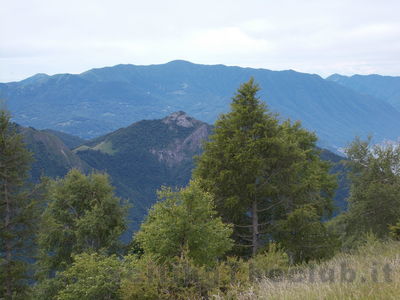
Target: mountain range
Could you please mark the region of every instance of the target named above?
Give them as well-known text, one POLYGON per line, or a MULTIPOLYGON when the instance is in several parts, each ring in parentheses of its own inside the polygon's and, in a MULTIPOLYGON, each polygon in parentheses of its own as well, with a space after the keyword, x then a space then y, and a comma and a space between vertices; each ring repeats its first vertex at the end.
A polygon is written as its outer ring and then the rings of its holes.
MULTIPOLYGON (((363 137, 372 134, 377 142, 387 139, 395 140, 399 137, 400 117, 396 97, 380 93, 374 93, 345 84, 335 75, 326 80, 317 75, 296 72, 291 70, 283 71, 235 67, 220 65, 203 65, 182 61, 173 61, 166 64, 145 66, 125 65, 95 69, 79 74, 60 74, 51 76, 39 74, 19 82, 0 83, 0 98, 5 99, 15 121, 24 126, 32 126, 39 129, 50 129, 89 139, 95 138, 140 120, 148 120, 160 118, 175 111, 185 111, 195 118, 204 122, 213 123, 220 113, 228 111, 231 98, 240 84, 254 77, 261 87, 260 98, 265 100, 270 110, 279 113, 282 119, 288 118, 301 121, 304 127, 317 133, 320 146, 335 150, 347 145, 357 135, 363 137)), ((376 86, 382 85, 377 81, 376 86)))
MULTIPOLYGON (((85 141, 80 145, 71 149, 64 144, 77 139, 67 134, 60 134, 59 132, 20 127, 20 132, 24 135, 27 146, 33 152, 35 160, 31 173, 33 181, 38 181, 43 175, 55 178, 63 176, 72 168, 77 168, 86 173, 94 171, 107 172, 110 176, 111 182, 115 186, 117 195, 129 201, 133 206, 130 212, 130 217, 133 221, 130 226, 131 230, 137 229, 147 211, 156 201, 156 191, 162 186, 180 187, 184 186, 189 182, 194 164, 193 156, 201 154, 202 143, 212 131, 212 126, 204 122, 195 119, 184 112, 179 111, 157 120, 143 120, 89 141, 85 141)), ((333 162, 332 172, 342 173, 343 169, 341 162, 343 158, 327 150, 322 150, 321 158, 333 162)), ((340 176, 340 185, 335 198, 335 205, 341 209, 345 209, 345 201, 348 191, 345 180, 340 176)))
POLYGON ((390 76, 383 76, 374 74, 370 75, 360 75, 346 76, 335 74, 328 77, 327 80, 335 82, 353 90, 358 93, 375 97, 384 101, 390 104, 398 110, 400 111, 400 77, 390 76))

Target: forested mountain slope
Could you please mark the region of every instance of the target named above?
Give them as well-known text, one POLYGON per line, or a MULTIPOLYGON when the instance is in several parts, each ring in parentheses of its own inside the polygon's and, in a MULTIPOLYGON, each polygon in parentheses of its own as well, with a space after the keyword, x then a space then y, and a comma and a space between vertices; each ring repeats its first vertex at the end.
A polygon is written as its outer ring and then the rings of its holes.
POLYGON ((290 71, 274 71, 259 69, 195 64, 184 61, 173 61, 167 64, 146 66, 122 65, 90 70, 81 74, 61 74, 50 76, 39 74, 22 81, 0 84, 0 98, 6 99, 15 121, 23 126, 32 126, 40 129, 49 128, 86 138, 97 137, 140 120, 160 118, 172 112, 182 110, 202 121, 213 123, 219 114, 228 111, 230 100, 238 86, 253 76, 262 88, 260 95, 267 103, 271 110, 280 113, 282 117, 301 121, 305 127, 316 132, 320 139, 320 146, 336 149, 344 146, 353 139, 355 135, 366 136, 372 133, 378 142, 383 139, 397 139, 400 125, 400 113, 389 104, 370 96, 361 94, 332 81, 324 80, 321 76, 290 71))
POLYGON ((372 96, 382 100, 390 104, 398 110, 400 111, 400 76, 383 76, 374 74, 372 75, 363 75, 343 76, 338 74, 334 74, 326 79, 338 83, 359 93, 372 96))
MULTIPOLYGON (((136 229, 150 207, 156 200, 156 192, 161 186, 182 187, 189 182, 194 164, 193 157, 201 153, 203 142, 213 130, 211 125, 195 119, 184 112, 180 111, 171 114, 162 119, 140 121, 85 143, 72 151, 65 145, 61 139, 47 131, 41 131, 31 128, 19 127, 25 138, 28 148, 34 153, 35 161, 32 166, 32 177, 37 182, 42 174, 51 177, 63 176, 72 168, 77 168, 85 172, 99 171, 106 172, 110 175, 112 183, 116 188, 117 195, 128 200, 133 205, 130 216, 133 221, 131 228, 136 229)), ((347 193, 346 182, 341 174, 339 187, 335 200, 335 204, 340 210, 346 207, 345 200, 347 193)), ((332 171, 342 173, 344 169, 340 162, 343 158, 327 150, 323 150, 321 155, 324 160, 332 161, 333 166, 332 171)))

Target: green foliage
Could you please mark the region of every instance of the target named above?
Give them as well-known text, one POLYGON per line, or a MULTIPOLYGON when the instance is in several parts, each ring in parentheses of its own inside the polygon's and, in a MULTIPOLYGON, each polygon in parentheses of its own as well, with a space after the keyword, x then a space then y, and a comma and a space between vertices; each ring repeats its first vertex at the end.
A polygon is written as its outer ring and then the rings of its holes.
POLYGON ((163 264, 156 263, 152 257, 144 257, 134 265, 134 272, 123 281, 121 288, 121 299, 192 299, 207 295, 207 292, 212 284, 205 268, 197 266, 190 258, 183 254, 181 257, 176 257, 163 264))
POLYGON ((126 228, 126 218, 127 206, 122 204, 120 199, 114 196, 112 187, 109 182, 108 176, 104 174, 93 174, 86 176, 77 170, 72 170, 62 179, 54 180, 50 182, 48 190, 48 205, 43 214, 41 228, 38 241, 40 250, 39 263, 39 275, 50 276, 52 272, 65 270, 73 261, 73 255, 85 252, 103 252, 109 254, 118 252, 121 246, 119 240, 120 236, 126 228))
POLYGON ((271 231, 271 221, 285 219, 287 213, 307 203, 313 203, 319 215, 328 214, 332 208, 332 197, 336 185, 334 176, 329 175, 329 165, 321 161, 317 150, 315 146, 316 136, 302 128, 298 122, 293 124, 288 121, 280 124, 276 115, 270 113, 257 96, 259 88, 252 79, 240 87, 232 100, 231 112, 221 115, 215 124, 214 132, 210 137, 210 141, 205 144, 204 152, 198 159, 194 175, 204 189, 214 195, 218 213, 222 216, 224 221, 234 223, 234 236, 236 243, 236 253, 245 254, 250 245, 254 256, 261 243, 261 238, 271 231))
POLYGON ((26 297, 25 292, 28 286, 28 261, 32 258, 34 250, 34 235, 36 228, 37 206, 33 192, 28 190, 26 186, 25 181, 32 157, 30 152, 25 148, 22 135, 17 133, 15 125, 11 123, 9 114, 5 110, 0 110, 0 226, 0 299, 17 299, 26 297))
POLYGON ((351 193, 348 200, 349 204, 349 211, 342 217, 341 224, 342 230, 344 230, 343 236, 348 240, 355 240, 363 234, 367 232, 371 232, 379 238, 389 237, 390 225, 395 225, 398 221, 400 214, 400 147, 390 144, 370 146, 370 141, 362 141, 356 138, 346 151, 349 159, 347 163, 350 169, 351 193))
POLYGON ((261 251, 255 256, 250 259, 249 262, 251 269, 251 277, 260 279, 264 277, 273 276, 277 270, 280 274, 288 270, 289 266, 289 258, 286 252, 280 247, 275 243, 269 243, 265 251, 261 251))
POLYGON ((57 275, 59 279, 63 284, 63 288, 57 293, 56 300, 94 299, 119 299, 118 294, 121 278, 124 274, 121 260, 114 255, 109 257, 93 253, 94 254, 84 254, 86 253, 74 257, 74 263, 66 270, 57 275))
POLYGON ((175 192, 167 188, 162 189, 159 193, 159 197, 161 201, 154 205, 150 211, 148 217, 135 237, 143 248, 145 253, 152 255, 159 261, 163 262, 170 258, 181 255, 186 248, 188 251, 188 256, 196 263, 200 265, 212 264, 227 251, 231 249, 232 243, 230 236, 232 231, 230 226, 222 223, 221 219, 217 217, 214 208, 213 199, 211 195, 202 191, 196 182, 192 181, 188 187, 175 192))
POLYGON ((390 237, 396 240, 400 240, 400 222, 399 220, 396 224, 389 226, 390 233, 390 237))
POLYGON ((339 245, 338 238, 327 229, 324 223, 321 222, 320 217, 314 207, 310 205, 305 205, 305 206, 298 208, 288 215, 287 219, 279 221, 275 234, 277 238, 287 251, 293 263, 307 262, 311 260, 319 260, 332 257, 339 245))
POLYGON ((120 299, 119 292, 121 281, 129 274, 128 270, 132 269, 132 261, 136 260, 132 255, 121 259, 114 255, 108 256, 96 253, 84 253, 74 256, 74 261, 66 270, 56 273, 55 277, 43 281, 35 287, 33 299, 55 299, 59 300, 76 299, 120 299))
POLYGON ((250 287, 250 272, 249 264, 241 259, 233 258, 229 258, 225 261, 211 267, 201 266, 197 265, 185 252, 179 257, 175 257, 164 263, 157 263, 151 256, 144 256, 132 266, 133 269, 122 283, 120 293, 122 299, 208 299, 213 295, 221 295, 228 299, 233 289, 238 290, 244 290, 250 287))

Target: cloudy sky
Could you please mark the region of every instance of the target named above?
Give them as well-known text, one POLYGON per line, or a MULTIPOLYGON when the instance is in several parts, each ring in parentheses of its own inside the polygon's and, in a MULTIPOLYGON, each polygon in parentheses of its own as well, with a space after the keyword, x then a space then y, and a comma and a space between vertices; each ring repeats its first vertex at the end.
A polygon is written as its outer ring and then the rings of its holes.
POLYGON ((290 69, 327 76, 333 73, 350 74, 358 73, 363 74, 377 73, 387 75, 400 75, 400 0, 250 0, 139 0, 0 0, 0 82, 19 80, 37 73, 79 73, 91 68, 126 63, 143 65, 163 63, 177 59, 183 59, 202 64, 221 64, 265 68, 275 70, 290 69))

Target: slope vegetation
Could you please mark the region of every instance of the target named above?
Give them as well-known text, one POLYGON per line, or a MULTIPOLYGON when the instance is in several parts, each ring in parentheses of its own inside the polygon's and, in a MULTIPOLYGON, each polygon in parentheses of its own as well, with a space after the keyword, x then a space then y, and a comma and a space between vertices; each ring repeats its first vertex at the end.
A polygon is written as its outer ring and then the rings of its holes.
POLYGON ((372 134, 378 139, 397 139, 400 125, 400 113, 389 104, 367 95, 363 95, 335 82, 324 80, 320 76, 290 71, 276 71, 215 65, 204 65, 194 64, 184 61, 173 61, 167 64, 146 66, 124 65, 90 70, 79 75, 61 74, 50 76, 39 74, 20 82, 0 84, 0 97, 8 100, 8 104, 15 117, 15 121, 23 125, 38 128, 50 128, 86 138, 91 138, 102 135, 140 120, 160 118, 171 112, 182 110, 202 121, 213 123, 219 114, 228 110, 231 97, 239 85, 253 76, 262 88, 261 97, 266 100, 271 110, 280 113, 282 117, 302 121, 305 127, 316 132, 321 139, 320 146, 335 148, 344 146, 357 135, 364 136, 372 134))
POLYGON ((327 80, 333 81, 353 90, 358 93, 372 96, 382 100, 390 104, 398 110, 400 111, 400 77, 392 76, 370 75, 354 75, 350 77, 334 74, 327 78, 327 80))

